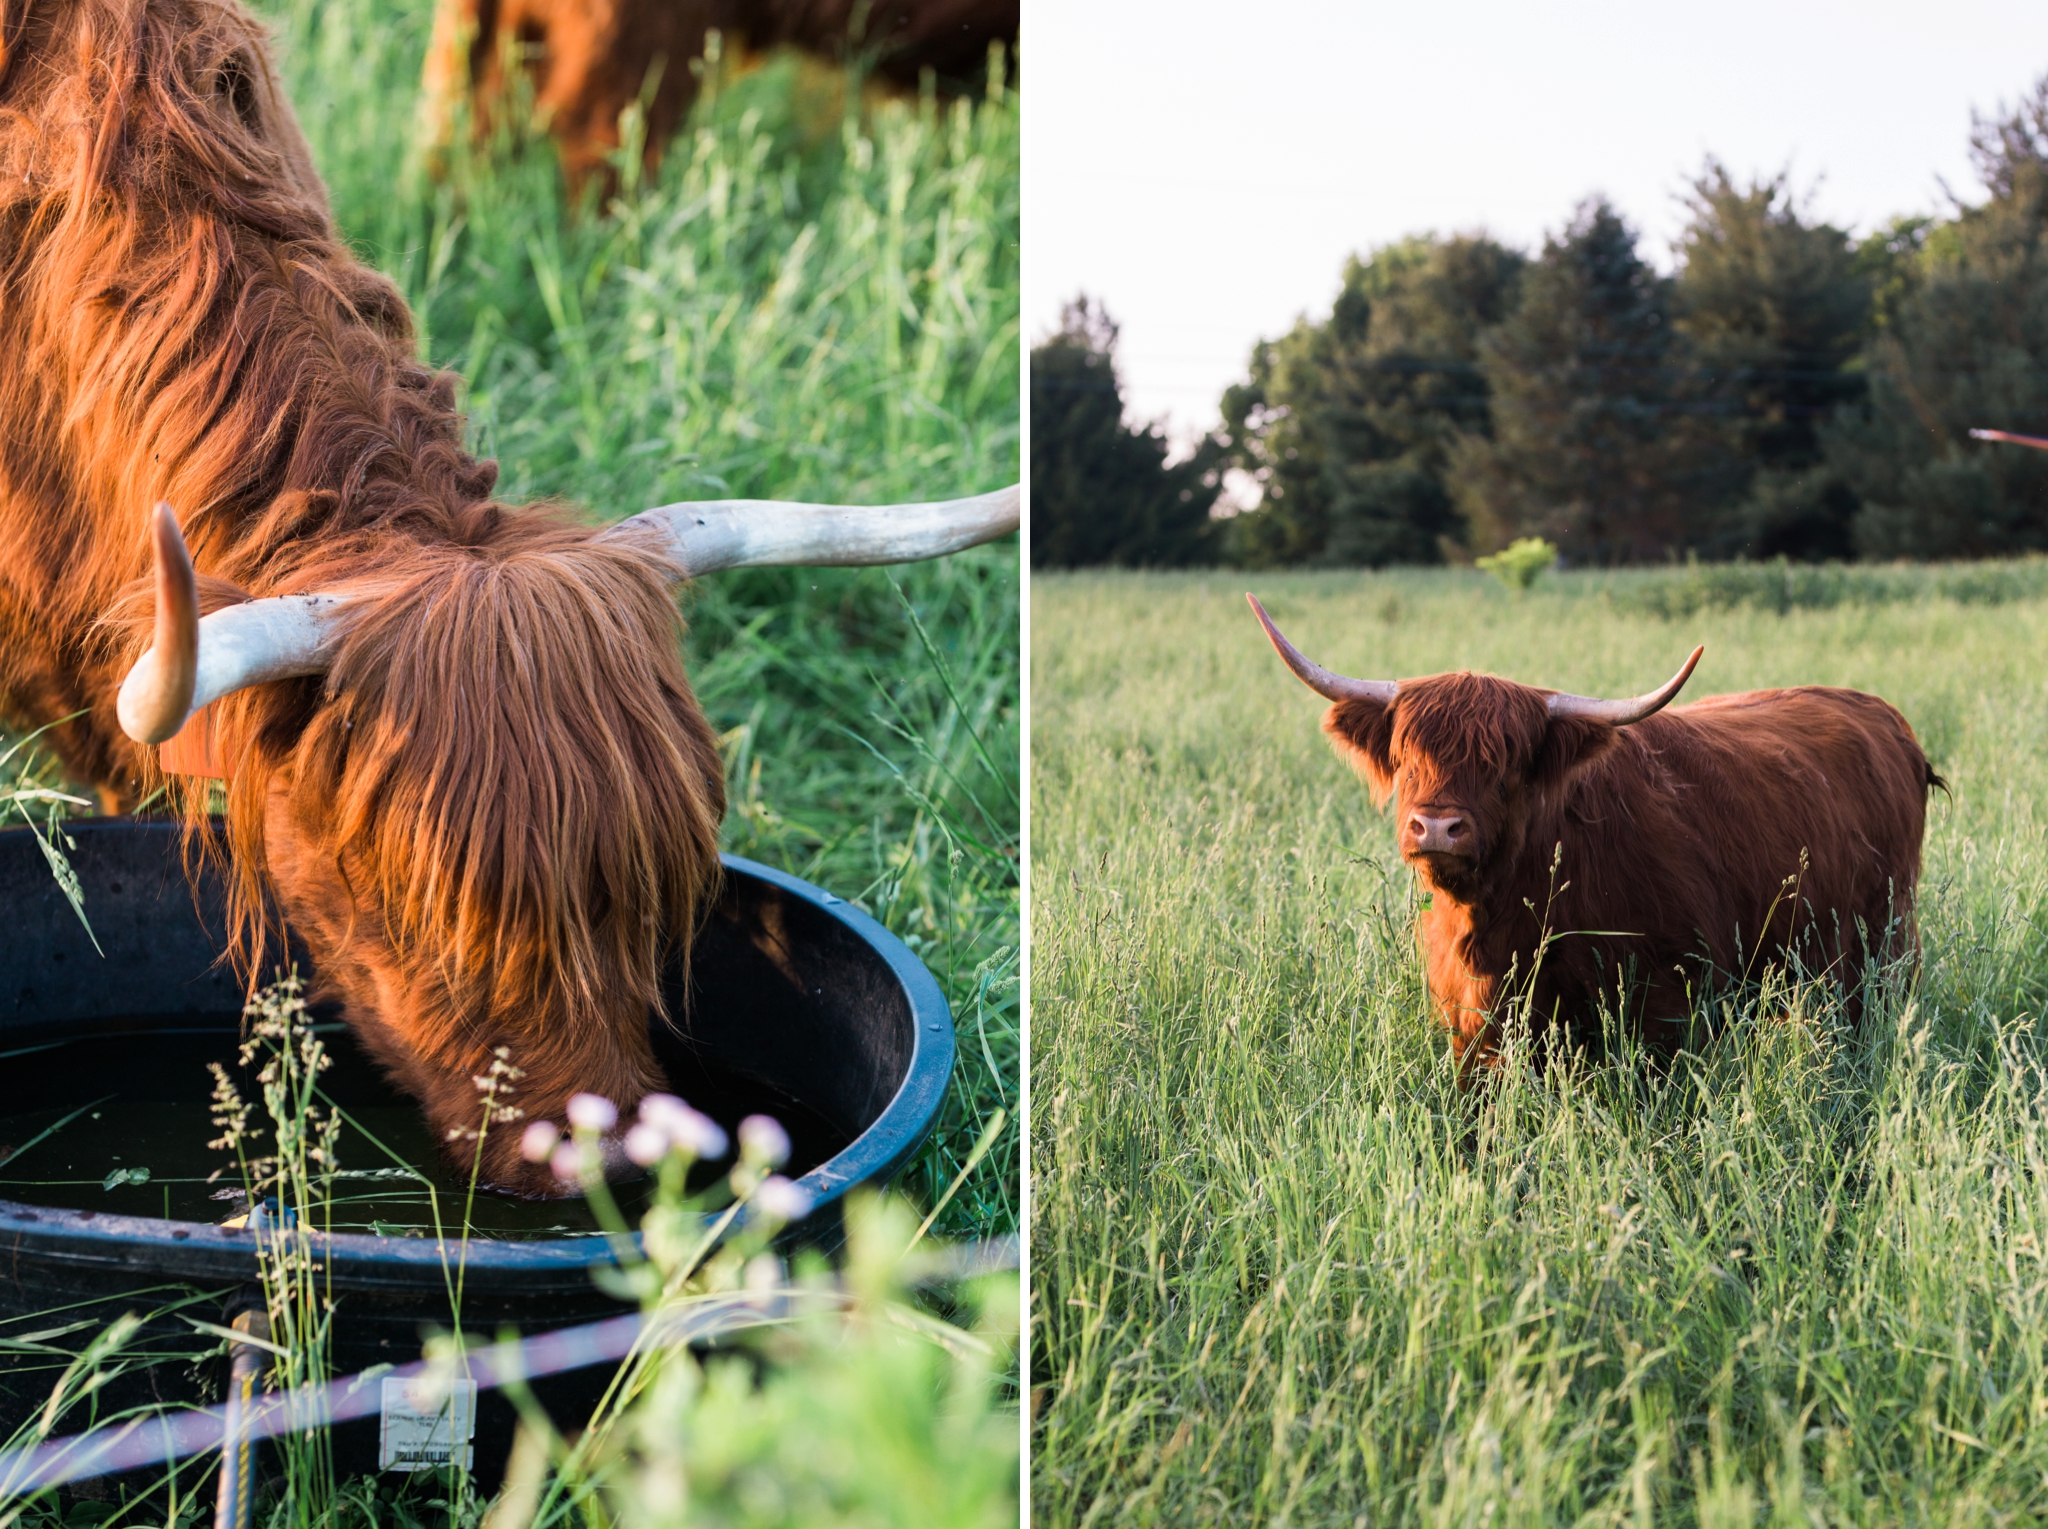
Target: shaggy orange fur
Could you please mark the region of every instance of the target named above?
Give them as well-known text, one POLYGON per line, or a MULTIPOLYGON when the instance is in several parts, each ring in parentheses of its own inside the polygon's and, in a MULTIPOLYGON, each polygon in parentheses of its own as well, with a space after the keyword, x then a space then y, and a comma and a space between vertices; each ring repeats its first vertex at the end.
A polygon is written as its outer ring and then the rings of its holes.
MULTIPOLYGON (((569 1093, 589 1088, 627 1105, 664 1084, 647 1042, 665 958, 687 942, 713 888, 724 785, 714 737, 684 678, 672 569, 650 550, 601 542, 560 508, 510 508, 490 498, 497 468, 464 452, 452 378, 422 366, 401 295, 347 252, 252 18, 226 0, 0 0, 0 662, 0 711, 19 726, 84 711, 52 735, 69 768, 131 802, 158 779, 152 752, 121 735, 112 702, 122 676, 149 639, 147 512, 161 498, 180 514, 201 577, 203 607, 315 589, 353 595, 358 615, 326 677, 251 686, 215 706, 238 757, 227 806, 237 952, 252 977, 279 955, 277 913, 308 943, 328 993, 444 1135, 477 1124, 475 1076, 502 1044, 528 1073, 518 1101, 530 1115, 559 1117, 569 1093)), ((555 1189, 501 1128, 484 1146, 487 1181, 532 1194, 555 1189)), ((194 845, 205 845, 205 783, 185 783, 182 799, 194 845)))

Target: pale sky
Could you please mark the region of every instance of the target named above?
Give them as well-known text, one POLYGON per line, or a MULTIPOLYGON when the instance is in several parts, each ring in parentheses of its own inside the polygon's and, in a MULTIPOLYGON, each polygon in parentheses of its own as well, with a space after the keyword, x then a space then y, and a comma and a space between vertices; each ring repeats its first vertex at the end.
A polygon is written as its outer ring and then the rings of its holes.
POLYGON ((1711 152, 1740 178, 1788 167, 1816 217, 1863 233, 1898 213, 1944 209, 1941 180, 1969 201, 1981 195, 1966 158, 1971 113, 2011 104, 2048 68, 2048 5, 1995 0, 1927 4, 1722 0, 1712 6, 1592 0, 1543 4, 1319 4, 1304 0, 1031 0, 1025 40, 1027 217, 1025 295, 1027 341, 1057 326, 1060 304, 1081 289, 1103 298, 1122 327, 1121 367, 1134 417, 1170 416, 1181 434, 1214 423, 1221 389, 1243 376, 1252 344, 1285 331, 1299 313, 1327 314, 1346 255, 1416 232, 1481 229, 1533 251, 1585 195, 1601 190, 1645 233, 1645 251, 1663 268, 1684 215, 1677 198, 1711 152))

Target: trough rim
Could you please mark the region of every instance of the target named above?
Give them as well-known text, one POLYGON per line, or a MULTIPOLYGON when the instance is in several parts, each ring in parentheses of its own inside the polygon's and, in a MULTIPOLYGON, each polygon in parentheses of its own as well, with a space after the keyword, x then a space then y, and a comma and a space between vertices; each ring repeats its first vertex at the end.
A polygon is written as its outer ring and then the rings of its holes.
MULTIPOLYGON (((790 1230, 802 1233, 861 1182, 885 1182, 919 1150, 936 1122, 952 1073, 957 1048, 951 1011, 935 977, 907 946, 864 910, 806 880, 756 861, 721 852, 723 870, 768 883, 825 913, 880 956, 904 994, 912 1025, 911 1055, 901 1084, 875 1120, 841 1151, 794 1182, 811 1195, 811 1209, 790 1230)), ((20 1256, 102 1270, 121 1267, 176 1283, 218 1278, 247 1281, 257 1278, 256 1233, 204 1223, 66 1209, 0 1199, 0 1279, 20 1256)), ((335 1287, 414 1291, 428 1271, 438 1276, 457 1258, 472 1277, 521 1276, 520 1286, 531 1293, 533 1276, 559 1276, 564 1292, 590 1290, 588 1271, 617 1262, 614 1238, 604 1234, 533 1240, 398 1238, 312 1231, 309 1242, 335 1287)), ((104 818, 65 825, 71 835, 109 833, 181 834, 178 824, 104 818)), ((0 844, 33 831, 25 827, 0 830, 0 844)), ((724 1233, 728 1237, 747 1223, 743 1212, 724 1233)))

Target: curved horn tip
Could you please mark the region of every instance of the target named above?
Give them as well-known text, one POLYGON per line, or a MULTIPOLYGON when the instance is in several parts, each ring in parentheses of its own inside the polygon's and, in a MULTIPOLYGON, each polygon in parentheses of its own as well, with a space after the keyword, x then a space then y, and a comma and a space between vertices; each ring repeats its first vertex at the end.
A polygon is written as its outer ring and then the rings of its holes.
POLYGON ((1698 645, 1674 676, 1656 690, 1627 700, 1604 700, 1578 696, 1562 692, 1551 693, 1547 702, 1547 711, 1554 717, 1569 717, 1606 723, 1613 726, 1624 726, 1644 720, 1661 710, 1677 695, 1690 677, 1704 652, 1704 645, 1698 645))
POLYGON ((1704 644, 1695 647, 1678 670, 1666 684, 1642 699, 1646 700, 1655 699, 1660 706, 1669 702, 1688 681, 1704 652, 1704 644))
POLYGON ((156 606, 152 647, 131 667, 118 692, 116 710, 122 731, 139 743, 161 743, 176 733, 191 711, 197 677, 199 628, 197 584, 192 562, 174 510, 167 502, 159 501, 152 510, 150 530, 153 557, 156 606))
POLYGON ((1330 701, 1365 700, 1384 705, 1392 704, 1398 690, 1398 682, 1358 680, 1329 670, 1307 658, 1279 630, 1256 597, 1247 591, 1246 598, 1275 650, 1289 668, 1307 687, 1330 701))
POLYGON ((196 600, 196 580, 193 575, 190 554, 176 512, 168 501, 158 501, 152 510, 151 527, 156 578, 160 587, 168 576, 183 585, 193 585, 196 600))
POLYGON ((1282 657, 1289 662, 1289 668, 1297 668, 1293 660, 1300 655, 1279 631, 1261 603, 1255 595, 1247 590, 1245 598, 1268 638, 1282 657))

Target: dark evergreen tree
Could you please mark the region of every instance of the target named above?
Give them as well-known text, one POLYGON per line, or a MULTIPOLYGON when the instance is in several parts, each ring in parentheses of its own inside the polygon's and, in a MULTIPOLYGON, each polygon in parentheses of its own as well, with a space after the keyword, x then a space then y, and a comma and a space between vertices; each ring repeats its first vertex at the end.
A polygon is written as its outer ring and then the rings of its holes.
POLYGON ((1130 427, 1114 362, 1118 328, 1102 306, 1081 297, 1064 308, 1061 329, 1031 351, 1031 556, 1034 567, 1071 567, 1107 564, 1163 567, 1215 561, 1210 512, 1220 490, 1219 449, 1208 442, 1189 461, 1168 465, 1169 445, 1158 427, 1130 427))
POLYGON ((2008 114, 1986 118, 1972 111, 1971 160, 1979 178, 1994 200, 2012 198, 2026 193, 2048 165, 2048 74, 2044 74, 2008 114))
POLYGON ((1486 382, 1477 365, 1477 338, 1510 311, 1524 258, 1484 237, 1410 239, 1348 262, 1332 314, 1323 323, 1299 322, 1289 334, 1254 350, 1248 381, 1227 391, 1221 408, 1232 461, 1259 482, 1261 506, 1227 523, 1230 559, 1253 567, 1308 563, 1355 565, 1437 562, 1463 529, 1445 481, 1449 449, 1460 433, 1487 429, 1486 382))
POLYGON ((1918 289, 1925 247, 1939 220, 1927 215, 1898 215, 1860 241, 1854 249, 1857 269, 1871 285, 1872 305, 1870 324, 1873 338, 1892 326, 1909 297, 1918 289))
POLYGON ((1698 544, 1709 553, 1755 557, 1844 558, 1853 555, 1851 528, 1860 503, 1847 484, 1823 459, 1819 427, 1836 409, 1863 398, 1865 378, 1852 364, 1870 333, 1874 266, 1838 227, 1804 221, 1784 175, 1739 188, 1722 165, 1709 159, 1689 198, 1692 216, 1678 246, 1677 321, 1704 372, 1698 391, 1720 427, 1719 445, 1727 455, 1732 501, 1712 525, 1699 526, 1698 544))
POLYGON ((1606 563, 1660 559, 1701 543, 1705 527, 1731 494, 1731 464, 1697 395, 1693 360, 1673 323, 1671 283, 1651 269, 1638 253, 1636 234, 1604 198, 1584 202, 1563 234, 1547 240, 1542 254, 1522 280, 1520 302, 1508 320, 1483 338, 1478 348, 1491 402, 1492 435, 1466 434, 1452 454, 1451 483, 1477 551, 1493 550, 1523 535, 1554 541, 1572 561, 1606 563))
POLYGON ((1822 432, 1827 458, 1863 500, 1853 531, 1858 550, 1866 556, 1933 558, 1990 556, 2048 549, 2048 453, 1969 440, 1972 427, 2048 434, 2048 76, 2008 117, 1977 121, 1972 157, 1990 198, 1926 232, 1913 271, 1868 353, 1868 405, 1841 415, 1822 432))

